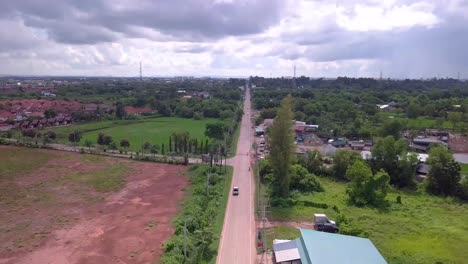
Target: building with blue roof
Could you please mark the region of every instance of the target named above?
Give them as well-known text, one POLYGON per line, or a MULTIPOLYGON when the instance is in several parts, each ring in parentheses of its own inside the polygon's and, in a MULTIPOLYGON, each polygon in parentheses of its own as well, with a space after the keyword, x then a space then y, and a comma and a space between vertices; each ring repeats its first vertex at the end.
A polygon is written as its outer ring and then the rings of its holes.
POLYGON ((369 239, 359 237, 321 232, 313 230, 300 229, 301 237, 289 242, 284 242, 284 246, 280 243, 273 245, 275 263, 279 263, 283 264, 290 263, 315 264, 387 264, 386 261, 369 239), (291 254, 291 252, 299 252, 300 260, 297 259, 297 254, 291 254), (293 248, 294 244, 297 248, 293 248))

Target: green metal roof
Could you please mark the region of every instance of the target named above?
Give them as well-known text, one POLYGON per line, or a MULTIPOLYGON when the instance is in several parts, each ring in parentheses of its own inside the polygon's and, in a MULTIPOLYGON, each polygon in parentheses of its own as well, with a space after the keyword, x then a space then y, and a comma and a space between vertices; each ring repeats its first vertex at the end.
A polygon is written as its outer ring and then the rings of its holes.
POLYGON ((351 236, 314 231, 315 230, 300 229, 301 234, 300 243, 297 241, 299 252, 301 256, 301 260, 303 264, 326 264, 330 263, 351 264, 388 264, 377 249, 369 239, 351 236))

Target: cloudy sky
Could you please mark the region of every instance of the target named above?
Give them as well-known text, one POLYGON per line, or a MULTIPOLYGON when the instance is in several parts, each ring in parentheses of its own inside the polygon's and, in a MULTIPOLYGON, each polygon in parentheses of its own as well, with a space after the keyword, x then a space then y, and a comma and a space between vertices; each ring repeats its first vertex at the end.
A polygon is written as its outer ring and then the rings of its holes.
POLYGON ((401 78, 446 77, 456 77, 459 71, 462 78, 468 78, 468 0, 107 0, 1 0, 0 17, 0 74, 138 76, 140 60, 143 65, 143 76, 191 75, 196 76, 291 76, 295 64, 297 68, 297 74, 314 77, 357 76, 378 77, 382 69, 384 77, 401 78))

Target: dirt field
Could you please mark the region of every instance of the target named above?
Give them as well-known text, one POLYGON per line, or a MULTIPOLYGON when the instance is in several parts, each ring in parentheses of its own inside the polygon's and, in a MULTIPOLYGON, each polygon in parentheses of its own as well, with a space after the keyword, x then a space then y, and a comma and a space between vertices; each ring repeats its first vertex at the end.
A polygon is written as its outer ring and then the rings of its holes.
POLYGON ((127 160, 54 151, 38 150, 0 146, 0 264, 23 264, 120 263, 152 263, 162 252, 162 242, 168 239, 174 231, 171 225, 171 220, 177 212, 178 205, 184 194, 183 190, 188 183, 187 177, 182 175, 187 169, 183 166, 136 162, 127 160))

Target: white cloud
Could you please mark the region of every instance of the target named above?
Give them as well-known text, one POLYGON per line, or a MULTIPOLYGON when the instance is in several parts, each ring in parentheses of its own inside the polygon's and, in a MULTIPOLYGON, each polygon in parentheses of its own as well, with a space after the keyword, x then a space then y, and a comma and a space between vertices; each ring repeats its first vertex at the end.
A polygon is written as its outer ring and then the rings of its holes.
POLYGON ((143 74, 147 76, 167 75, 292 76, 292 68, 296 63, 298 75, 333 77, 339 75, 377 77, 380 69, 392 77, 429 77, 468 69, 468 55, 465 48, 468 43, 468 3, 462 0, 431 1, 411 0, 338 0, 334 1, 314 0, 296 0, 251 2, 246 0, 221 0, 209 2, 200 0, 162 0, 156 4, 148 0, 137 6, 130 0, 109 1, 105 0, 73 2, 74 7, 67 7, 68 3, 57 0, 49 0, 48 9, 22 1, 8 3, 3 13, 0 9, 0 57, 0 74, 120 75, 137 77, 140 60, 143 64, 143 74), (211 9, 216 11, 217 17, 205 18, 211 9), (98 10, 108 11, 102 16, 95 16, 98 10), (152 19, 156 13, 163 17, 152 19), (69 16, 63 18, 64 9, 69 16), (191 17, 182 17, 184 13, 191 17))
POLYGON ((386 31, 401 28, 410 28, 416 26, 432 27, 440 21, 434 13, 433 15, 434 5, 423 2, 414 3, 409 5, 396 5, 393 0, 392 2, 381 6, 370 6, 358 4, 354 8, 354 14, 350 15, 347 12, 344 8, 339 8, 337 22, 339 26, 348 30, 355 31, 364 31, 381 30, 386 31))

